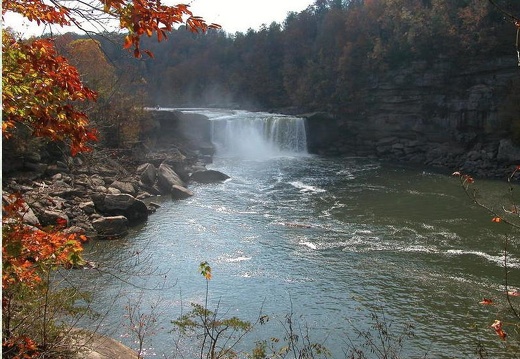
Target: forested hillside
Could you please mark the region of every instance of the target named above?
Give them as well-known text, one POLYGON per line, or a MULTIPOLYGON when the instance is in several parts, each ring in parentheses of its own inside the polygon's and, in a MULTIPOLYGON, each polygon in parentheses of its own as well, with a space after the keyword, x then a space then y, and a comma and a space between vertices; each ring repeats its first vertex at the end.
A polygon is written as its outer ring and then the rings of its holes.
MULTIPOLYGON (((467 68, 469 61, 478 59, 485 60, 506 55, 515 60, 516 28, 508 18, 487 1, 411 0, 319 0, 303 12, 289 14, 283 24, 272 23, 259 30, 245 33, 227 34, 223 30, 210 32, 203 36, 190 33, 181 28, 171 35, 170 41, 164 46, 149 44, 156 59, 146 60, 140 69, 147 80, 150 93, 157 104, 227 104, 231 103, 269 107, 296 106, 312 110, 330 109, 338 113, 347 113, 360 102, 359 89, 368 85, 374 77, 394 69, 405 68, 415 61, 426 61, 429 66, 439 60, 451 61, 461 70, 467 68)), ((503 1, 506 10, 520 14, 520 4, 513 1, 503 1)))
POLYGON ((130 74, 140 85, 150 106, 217 106, 305 113, 326 111, 329 120, 320 119, 308 122, 312 132, 309 142, 311 152, 350 153, 361 155, 383 155, 402 160, 404 154, 409 161, 461 167, 468 160, 459 158, 462 152, 485 151, 473 156, 479 162, 501 158, 508 162, 515 160, 516 152, 498 141, 507 138, 520 143, 519 104, 518 97, 520 82, 516 44, 517 36, 516 16, 520 16, 520 3, 514 1, 460 0, 318 0, 301 13, 290 13, 282 24, 275 23, 244 33, 227 34, 223 28, 196 35, 182 27, 174 31, 167 42, 159 44, 145 40, 142 47, 153 51, 154 58, 144 56, 139 62, 117 55, 117 47, 105 37, 100 39, 106 53, 123 73, 130 74), (443 148, 438 156, 431 155, 433 146, 443 148), (447 158, 447 153, 455 153, 457 158, 447 158))

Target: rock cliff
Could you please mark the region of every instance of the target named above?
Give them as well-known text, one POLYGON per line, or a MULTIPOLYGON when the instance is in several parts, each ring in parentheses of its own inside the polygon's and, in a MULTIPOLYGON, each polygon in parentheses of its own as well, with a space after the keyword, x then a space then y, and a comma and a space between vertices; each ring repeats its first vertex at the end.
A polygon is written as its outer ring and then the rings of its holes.
POLYGON ((520 149, 512 144, 504 128, 500 114, 513 83, 520 80, 520 71, 514 56, 504 56, 483 61, 470 60, 462 64, 445 59, 429 62, 414 62, 405 67, 373 75, 367 82, 366 88, 359 89, 361 101, 340 115, 333 116, 321 113, 307 115, 309 146, 310 152, 326 154, 346 154, 381 157, 386 159, 446 167, 451 170, 460 170, 482 176, 501 177, 510 172, 511 165, 520 164, 520 149))

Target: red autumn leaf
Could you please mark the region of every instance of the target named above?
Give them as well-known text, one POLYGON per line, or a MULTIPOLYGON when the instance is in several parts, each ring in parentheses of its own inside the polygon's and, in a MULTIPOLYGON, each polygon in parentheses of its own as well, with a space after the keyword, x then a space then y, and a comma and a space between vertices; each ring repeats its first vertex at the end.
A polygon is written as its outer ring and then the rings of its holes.
POLYGON ((481 304, 485 305, 489 305, 493 304, 493 300, 489 298, 482 298, 484 299, 480 302, 478 303, 481 304))
POLYGON ((498 320, 495 320, 493 324, 492 323, 491 328, 493 328, 498 336, 503 340, 506 340, 507 334, 502 328, 502 322, 498 320))
POLYGON ((56 220, 56 223, 59 228, 60 227, 66 227, 67 223, 67 220, 65 218, 61 218, 61 217, 56 220))
POLYGON ((132 38, 130 35, 128 35, 125 37, 125 41, 123 46, 125 50, 126 49, 127 49, 131 47, 133 43, 132 38))

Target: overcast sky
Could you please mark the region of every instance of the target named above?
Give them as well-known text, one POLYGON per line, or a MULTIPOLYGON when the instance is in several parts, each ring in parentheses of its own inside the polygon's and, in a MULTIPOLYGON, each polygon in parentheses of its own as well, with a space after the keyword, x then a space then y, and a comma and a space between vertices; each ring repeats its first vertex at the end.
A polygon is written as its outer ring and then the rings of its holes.
POLYGON ((204 17, 206 21, 220 24, 226 32, 233 33, 237 31, 245 32, 250 28, 257 30, 263 24, 269 25, 274 21, 280 23, 285 19, 288 12, 300 12, 315 2, 312 0, 193 0, 191 3, 191 9, 194 14, 204 17))
MULTIPOLYGON (((286 18, 287 13, 293 11, 298 13, 314 3, 314 0, 192 0, 190 3, 190 8, 194 15, 201 16, 209 23, 217 23, 221 25, 224 31, 232 34, 238 31, 245 32, 250 28, 257 30, 263 24, 270 25, 273 21, 280 23, 286 18)), ((26 36, 39 35, 45 32, 45 29, 27 21, 23 22, 22 18, 12 14, 7 13, 4 18, 5 20, 4 27, 9 26, 26 36)), ((163 0, 165 4, 170 4, 186 3, 181 0, 163 0)), ((61 32, 74 31, 69 29, 54 28, 61 32)))

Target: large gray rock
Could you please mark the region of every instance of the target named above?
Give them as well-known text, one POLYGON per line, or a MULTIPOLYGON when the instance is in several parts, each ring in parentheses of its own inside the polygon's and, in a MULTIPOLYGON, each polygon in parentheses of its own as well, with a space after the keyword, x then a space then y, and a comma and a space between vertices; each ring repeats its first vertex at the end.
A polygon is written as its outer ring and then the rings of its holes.
POLYGON ((52 210, 48 209, 44 209, 42 212, 38 213, 38 218, 41 225, 46 226, 50 225, 51 226, 61 225, 68 226, 69 222, 69 217, 64 213, 60 211, 52 210))
POLYGON ((171 195, 172 199, 185 199, 190 197, 193 196, 193 192, 186 188, 181 186, 175 185, 171 187, 171 195))
POLYGON ((76 196, 81 196, 85 195, 85 191, 78 187, 74 187, 63 181, 59 180, 60 181, 56 181, 51 185, 49 195, 53 196, 65 198, 72 198, 76 196))
MULTIPOLYGON (((34 226, 39 226, 40 222, 38 218, 32 209, 27 203, 23 202, 20 209, 19 214, 21 215, 23 223, 28 224, 34 226)), ((14 198, 7 195, 3 195, 2 200, 6 203, 12 204, 15 200, 14 198)))
POLYGON ((162 190, 170 194, 172 186, 176 185, 179 186, 184 187, 184 183, 176 172, 169 166, 163 163, 159 166, 158 171, 158 183, 162 190))
POLYGON ((115 180, 117 181, 112 182, 109 187, 111 187, 117 189, 122 193, 124 193, 129 194, 133 196, 136 195, 137 191, 133 183, 126 181, 121 181, 115 180))
POLYGON ((121 215, 119 216, 104 217, 94 220, 92 223, 93 228, 96 230, 98 237, 108 239, 120 237, 126 235, 128 231, 128 227, 129 223, 127 218, 121 215))
POLYGON ((157 177, 157 171, 155 167, 151 164, 150 163, 146 163, 138 167, 137 172, 138 173, 140 177, 139 178, 141 182, 145 185, 149 186, 153 186, 155 184, 157 177))
POLYGON ((226 180, 230 178, 229 176, 219 171, 213 170, 203 170, 201 171, 197 171, 192 174, 190 178, 193 181, 201 183, 210 183, 221 182, 226 180))
POLYGON ((88 201, 86 202, 82 202, 78 205, 81 210, 85 213, 89 215, 95 213, 95 206, 93 201, 88 201))
POLYGON ((92 196, 96 209, 100 212, 109 215, 122 215, 126 217, 130 224, 137 223, 144 221, 148 218, 148 210, 145 203, 128 194, 97 194, 92 196))

